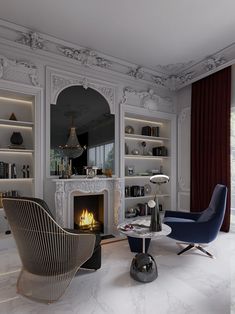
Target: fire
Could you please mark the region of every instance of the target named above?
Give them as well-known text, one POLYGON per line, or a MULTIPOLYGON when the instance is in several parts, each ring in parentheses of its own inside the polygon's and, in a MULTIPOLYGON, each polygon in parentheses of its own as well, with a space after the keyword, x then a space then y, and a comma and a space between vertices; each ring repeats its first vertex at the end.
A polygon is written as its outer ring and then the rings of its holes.
POLYGON ((95 221, 93 213, 90 213, 87 209, 83 209, 82 213, 80 217, 80 221, 79 225, 82 226, 91 225, 92 227, 95 223, 95 221))

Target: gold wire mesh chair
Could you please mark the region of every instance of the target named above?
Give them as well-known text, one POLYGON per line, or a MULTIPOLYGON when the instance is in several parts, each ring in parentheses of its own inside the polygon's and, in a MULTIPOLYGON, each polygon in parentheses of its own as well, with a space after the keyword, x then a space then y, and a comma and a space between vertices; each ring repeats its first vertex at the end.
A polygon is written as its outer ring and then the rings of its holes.
POLYGON ((14 237, 18 249, 22 264, 22 268, 17 283, 17 292, 22 295, 35 300, 48 303, 58 300, 63 294, 81 265, 89 259, 93 254, 96 238, 96 234, 80 234, 72 233, 61 228, 43 206, 38 202, 31 199, 25 199, 3 198, 3 206, 14 237))

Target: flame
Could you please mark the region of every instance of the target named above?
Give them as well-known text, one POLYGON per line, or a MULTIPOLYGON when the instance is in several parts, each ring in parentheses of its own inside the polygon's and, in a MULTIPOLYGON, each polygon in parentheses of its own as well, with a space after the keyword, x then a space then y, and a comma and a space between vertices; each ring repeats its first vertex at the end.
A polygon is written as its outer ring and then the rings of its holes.
POLYGON ((80 221, 79 225, 82 226, 89 225, 93 226, 95 223, 95 221, 93 213, 90 213, 87 209, 83 209, 82 213, 80 217, 80 221))

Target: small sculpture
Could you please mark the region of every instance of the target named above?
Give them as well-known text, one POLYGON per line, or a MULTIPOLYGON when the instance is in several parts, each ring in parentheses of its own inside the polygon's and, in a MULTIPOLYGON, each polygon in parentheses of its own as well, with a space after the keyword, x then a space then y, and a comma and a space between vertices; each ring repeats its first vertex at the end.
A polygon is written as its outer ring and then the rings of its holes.
POLYGON ((26 171, 26 175, 28 179, 30 176, 29 164, 28 166, 27 164, 26 171))
POLYGON ((23 174, 23 178, 26 178, 26 167, 24 164, 21 170, 23 174))
POLYGON ((13 132, 12 137, 11 135, 10 142, 14 145, 18 145, 16 146, 22 145, 23 141, 23 138, 20 132, 13 132))
POLYGON ((13 163, 12 168, 12 176, 13 178, 17 178, 16 166, 15 163, 13 163))
POLYGON ((17 121, 17 119, 14 113, 12 113, 9 119, 10 120, 17 121))

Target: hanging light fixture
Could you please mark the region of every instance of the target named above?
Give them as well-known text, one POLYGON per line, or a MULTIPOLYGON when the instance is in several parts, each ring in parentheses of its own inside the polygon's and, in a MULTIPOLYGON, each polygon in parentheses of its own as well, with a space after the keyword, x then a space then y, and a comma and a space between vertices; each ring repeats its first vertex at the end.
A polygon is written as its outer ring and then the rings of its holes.
POLYGON ((80 144, 78 140, 76 132, 76 128, 74 126, 74 115, 72 112, 71 115, 72 121, 69 134, 69 137, 66 144, 63 147, 62 145, 58 147, 62 150, 62 152, 64 157, 72 158, 76 158, 81 156, 83 154, 85 147, 86 146, 82 147, 80 144))

